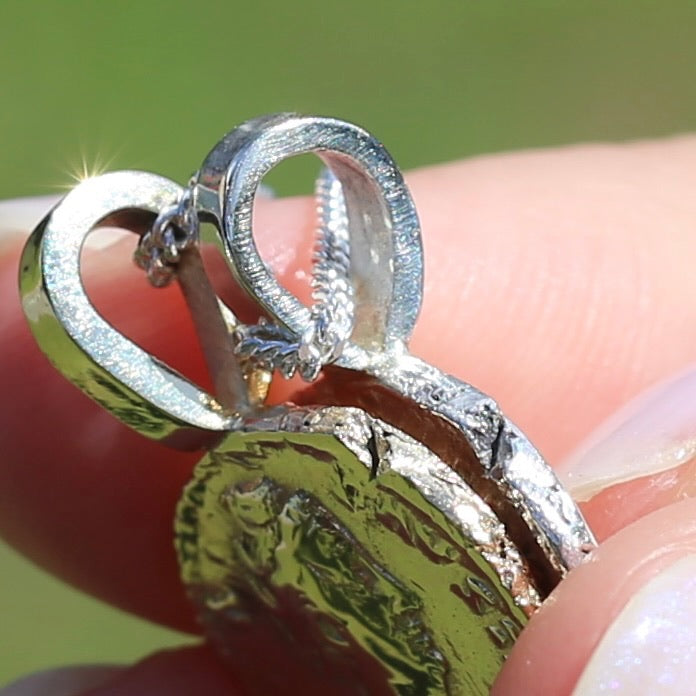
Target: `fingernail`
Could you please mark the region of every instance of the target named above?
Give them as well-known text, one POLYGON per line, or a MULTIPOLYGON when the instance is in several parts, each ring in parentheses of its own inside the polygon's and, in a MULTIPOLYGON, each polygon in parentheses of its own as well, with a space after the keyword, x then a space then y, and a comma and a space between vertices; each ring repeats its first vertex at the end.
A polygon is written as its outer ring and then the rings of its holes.
POLYGON ((47 212, 54 206, 59 197, 43 196, 41 197, 30 197, 0 201, 0 251, 14 239, 20 236, 27 236, 28 232, 36 226, 47 212))
POLYGON ((582 696, 608 693, 618 695, 658 694, 662 696, 681 696, 693 692, 696 681, 696 603, 693 596, 696 591, 696 555, 689 555, 662 571, 633 596, 603 636, 573 692, 573 696, 582 696))
POLYGON ((57 202, 60 197, 56 196, 39 196, 0 201, 0 235, 4 235, 21 232, 25 233, 33 228, 57 202))
MULTIPOLYGON (((61 197, 53 196, 42 196, 0 201, 0 249, 3 243, 17 236, 26 236, 58 202, 61 197)), ((86 236, 84 244, 86 249, 103 250, 112 246, 125 238, 130 238, 135 245, 135 239, 130 232, 116 228, 100 228, 86 236)))
POLYGON ((559 476, 576 500, 587 501, 599 492, 615 484, 676 468, 696 457, 696 368, 692 369, 650 390, 628 404, 607 421, 569 458, 558 469, 559 476))
POLYGON ((0 689, 0 696, 45 696, 49 694, 53 696, 76 696, 88 689, 92 689, 104 683, 122 671, 122 667, 102 665, 88 665, 47 670, 24 677, 0 689))

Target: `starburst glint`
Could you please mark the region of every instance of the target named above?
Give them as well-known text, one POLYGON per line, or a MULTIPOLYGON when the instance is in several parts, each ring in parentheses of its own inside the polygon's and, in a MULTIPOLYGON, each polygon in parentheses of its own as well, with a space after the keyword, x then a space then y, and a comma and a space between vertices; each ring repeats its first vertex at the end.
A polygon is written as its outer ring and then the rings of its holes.
POLYGON ((113 163, 117 156, 116 154, 107 157, 98 151, 95 153, 88 155, 84 149, 80 149, 79 160, 68 165, 66 173, 69 178, 68 182, 59 185, 59 188, 66 189, 70 189, 89 178, 100 175, 112 168, 113 163))

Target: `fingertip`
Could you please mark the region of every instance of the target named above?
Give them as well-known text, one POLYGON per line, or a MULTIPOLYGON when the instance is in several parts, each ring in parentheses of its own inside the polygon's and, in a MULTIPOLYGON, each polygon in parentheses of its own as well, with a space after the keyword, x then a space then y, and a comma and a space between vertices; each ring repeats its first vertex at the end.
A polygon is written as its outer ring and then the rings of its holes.
POLYGON ((424 306, 413 340, 414 352, 492 395, 553 463, 569 452, 587 433, 626 400, 656 380, 678 371, 693 360, 693 346, 696 339, 696 305, 684 299, 696 296, 696 278, 688 266, 696 248, 693 226, 696 204, 691 193, 696 175, 696 137, 639 143, 584 145, 488 156, 413 173, 409 179, 421 218, 426 262, 424 306))
POLYGON ((167 694, 167 696, 189 696, 193 694, 206 694, 206 696, 234 696, 242 693, 230 672, 225 668, 207 646, 188 646, 159 652, 147 657, 134 666, 116 673, 112 677, 88 690, 81 692, 82 696, 152 696, 152 694, 167 694))
POLYGON ((521 635, 497 680, 493 692, 497 696, 505 696, 522 693, 531 695, 566 694, 571 692, 602 638, 626 605, 649 581, 670 566, 687 556, 696 553, 696 500, 687 500, 654 512, 622 530, 602 544, 586 563, 573 570, 531 620, 521 635))

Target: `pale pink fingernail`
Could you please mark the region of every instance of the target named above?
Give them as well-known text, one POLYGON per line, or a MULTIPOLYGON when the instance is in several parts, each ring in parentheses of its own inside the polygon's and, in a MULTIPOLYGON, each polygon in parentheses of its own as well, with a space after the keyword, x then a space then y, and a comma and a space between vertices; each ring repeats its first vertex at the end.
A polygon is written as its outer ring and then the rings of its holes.
POLYGON ((54 196, 43 196, 41 197, 30 197, 0 201, 0 252, 14 240, 18 237, 26 237, 28 234, 55 204, 59 198, 54 196))
POLYGON ((41 196, 37 197, 29 197, 0 201, 0 236, 16 233, 25 233, 33 229, 36 225, 59 200, 60 196, 41 196))
POLYGON ((75 696, 100 685, 119 674, 124 668, 107 665, 85 665, 47 670, 24 677, 0 689, 0 696, 75 696))
POLYGON ((633 596, 602 637, 587 665, 574 691, 573 696, 583 696, 603 694, 639 696, 683 696, 696 693, 696 555, 689 555, 662 571, 633 596))
POLYGON ((675 468, 696 457, 696 367, 655 387, 631 402, 608 420, 569 458, 558 469, 559 477, 577 500, 585 501, 612 485, 675 468))
MULTIPOLYGON (((0 250, 4 243, 18 237, 26 237, 55 205, 60 200, 60 196, 43 196, 41 197, 29 197, 10 200, 0 201, 0 250)), ((86 249, 103 250, 126 238, 130 238, 135 246, 135 238, 130 232, 115 228, 99 228, 86 237, 84 245, 86 249)))

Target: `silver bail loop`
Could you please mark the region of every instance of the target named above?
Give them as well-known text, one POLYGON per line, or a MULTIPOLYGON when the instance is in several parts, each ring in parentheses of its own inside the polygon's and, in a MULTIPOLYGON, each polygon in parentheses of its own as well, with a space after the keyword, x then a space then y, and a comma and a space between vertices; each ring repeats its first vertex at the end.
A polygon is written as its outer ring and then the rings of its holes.
POLYGON ((225 136, 204 160, 195 187, 200 213, 215 221, 222 231, 228 263, 239 282, 264 309, 296 338, 302 337, 313 322, 310 310, 277 282, 261 258, 253 238, 252 221, 255 195, 264 177, 275 165, 292 156, 313 152, 326 164, 332 175, 325 183, 339 182, 344 208, 343 215, 350 247, 350 281, 354 289, 355 307, 352 335, 335 362, 338 366, 363 369, 386 353, 400 352, 410 338, 422 302, 423 262, 419 222, 411 196, 394 161, 381 143, 357 125, 330 118, 277 114, 249 121, 225 136))

